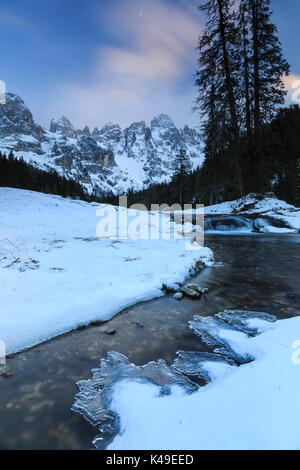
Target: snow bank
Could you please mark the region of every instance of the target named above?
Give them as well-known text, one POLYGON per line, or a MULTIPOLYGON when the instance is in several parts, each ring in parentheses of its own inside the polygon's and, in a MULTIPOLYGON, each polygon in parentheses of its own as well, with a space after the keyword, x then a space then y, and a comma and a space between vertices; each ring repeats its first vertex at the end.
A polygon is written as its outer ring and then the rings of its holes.
MULTIPOLYGON (((248 214, 259 214, 263 216, 268 216, 283 222, 287 224, 291 229, 300 230, 300 209, 283 201, 279 200, 272 194, 262 196, 255 194, 250 194, 240 199, 234 201, 221 203, 216 205, 205 207, 205 216, 221 214, 223 215, 228 214, 240 215, 244 216, 248 214)), ((287 229, 279 229, 275 227, 265 227, 265 233, 280 233, 287 232, 287 229)))
POLYGON ((71 200, 56 196, 8 188, 0 188, 0 340, 6 343, 7 354, 21 350, 71 330, 81 325, 86 325, 93 321, 109 319, 121 310, 136 302, 163 295, 161 290, 162 284, 183 282, 195 262, 200 259, 205 263, 212 259, 212 251, 207 248, 191 251, 186 250, 186 240, 144 240, 97 238, 96 228, 100 218, 96 216, 98 204, 71 200))
MULTIPOLYGON (((180 352, 170 369, 175 373, 181 372, 207 379, 208 384, 195 392, 183 382, 184 373, 181 378, 169 373, 169 389, 166 390, 165 379, 167 373, 163 374, 164 379, 160 384, 158 375, 159 363, 152 363, 138 368, 131 364, 129 375, 126 359, 114 356, 115 352, 101 363, 101 368, 93 371, 94 379, 78 383, 81 391, 77 398, 77 406, 81 405, 81 412, 86 416, 83 404, 100 406, 99 397, 104 385, 107 401, 110 387, 111 397, 109 405, 110 418, 118 422, 118 433, 107 446, 108 450, 130 449, 206 449, 300 449, 300 403, 299 399, 300 379, 300 317, 274 322, 273 316, 252 312, 226 311, 209 319, 196 316, 190 326, 202 339, 215 346, 214 353, 180 352), (239 363, 241 356, 245 359, 251 357, 255 362, 239 363), (143 373, 148 366, 155 374, 143 373), (137 368, 134 379, 133 368, 137 368)), ((100 447, 103 434, 95 438, 94 445, 100 447)), ((101 429, 108 432, 112 430, 102 425, 101 429)))

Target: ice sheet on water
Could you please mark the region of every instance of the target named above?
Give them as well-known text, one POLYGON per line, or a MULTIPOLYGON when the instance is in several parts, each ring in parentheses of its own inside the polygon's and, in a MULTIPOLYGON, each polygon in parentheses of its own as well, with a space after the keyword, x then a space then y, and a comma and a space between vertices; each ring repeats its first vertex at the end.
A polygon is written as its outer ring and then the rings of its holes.
POLYGON ((177 357, 172 364, 172 368, 184 374, 191 376, 196 376, 209 382, 214 378, 211 373, 211 372, 207 366, 207 364, 212 363, 219 363, 225 366, 235 366, 236 364, 231 358, 225 357, 220 354, 204 352, 193 352, 177 351, 177 357))
MULTIPOLYGON (((233 348, 226 336, 226 331, 232 334, 233 330, 237 335, 240 335, 242 340, 243 333, 235 329, 234 325, 229 325, 215 316, 209 317, 195 316, 193 320, 189 322, 189 327, 193 330, 196 335, 200 337, 203 342, 210 346, 217 346, 214 350, 215 353, 220 354, 225 357, 233 360, 240 364, 246 363, 252 360, 252 357, 246 353, 240 352, 233 348)), ((237 336, 236 343, 238 343, 238 338, 237 336)))
POLYGON ((126 356, 116 352, 109 352, 106 358, 100 360, 100 369, 92 369, 92 378, 88 380, 83 380, 77 383, 80 392, 76 396, 72 410, 81 414, 92 424, 99 427, 101 435, 96 437, 94 441, 94 445, 99 448, 107 444, 119 431, 119 419, 110 409, 114 386, 118 382, 128 379, 133 379, 142 382, 150 382, 160 387, 160 393, 162 396, 170 393, 171 386, 176 385, 181 387, 188 393, 192 393, 198 389, 198 386, 181 373, 168 366, 164 360, 160 360, 140 366, 133 365, 126 356))
POLYGON ((261 312, 248 311, 236 310, 226 310, 223 312, 221 312, 215 315, 215 317, 220 319, 236 329, 238 329, 245 333, 249 335, 257 335, 263 330, 268 326, 267 323, 272 323, 276 321, 276 316, 267 313, 261 312), (263 324, 266 323, 266 325, 263 324))
POLYGON ((256 335, 269 328, 271 323, 276 321, 276 317, 267 313, 259 312, 236 310, 226 310, 210 317, 195 316, 193 320, 189 322, 189 326, 197 335, 201 337, 202 341, 208 345, 215 346, 214 353, 220 354, 225 357, 233 360, 240 364, 246 363, 254 359, 248 352, 243 350, 241 346, 244 337, 251 335, 256 335))
POLYGON ((112 409, 112 403, 114 392, 122 381, 136 381, 140 383, 151 383, 158 387, 159 396, 164 396, 172 393, 172 386, 180 386, 186 393, 191 394, 200 387, 186 376, 196 376, 209 382, 232 367, 249 362, 253 359, 247 350, 249 336, 255 336, 266 329, 276 320, 275 316, 266 313, 236 310, 227 310, 210 317, 195 316, 193 320, 188 323, 190 327, 207 345, 215 347, 213 352, 189 352, 179 351, 176 358, 170 367, 163 359, 140 366, 131 363, 127 357, 117 352, 108 352, 106 359, 101 359, 99 369, 92 369, 92 378, 78 382, 79 393, 77 395, 72 409, 81 414, 92 424, 99 428, 100 434, 94 439, 93 443, 96 448, 105 449, 120 431, 120 417, 112 409))

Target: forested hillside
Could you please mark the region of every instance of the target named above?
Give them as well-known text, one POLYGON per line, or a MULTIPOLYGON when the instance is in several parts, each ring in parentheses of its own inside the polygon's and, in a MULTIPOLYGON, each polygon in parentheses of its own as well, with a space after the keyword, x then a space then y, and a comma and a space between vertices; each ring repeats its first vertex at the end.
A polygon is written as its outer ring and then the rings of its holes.
POLYGON ((15 159, 11 151, 8 157, 0 153, 0 187, 6 186, 15 188, 26 189, 46 193, 50 193, 60 195, 64 197, 78 198, 88 200, 89 198, 80 184, 72 180, 68 180, 65 178, 60 176, 55 172, 46 172, 26 163, 23 159, 15 159))

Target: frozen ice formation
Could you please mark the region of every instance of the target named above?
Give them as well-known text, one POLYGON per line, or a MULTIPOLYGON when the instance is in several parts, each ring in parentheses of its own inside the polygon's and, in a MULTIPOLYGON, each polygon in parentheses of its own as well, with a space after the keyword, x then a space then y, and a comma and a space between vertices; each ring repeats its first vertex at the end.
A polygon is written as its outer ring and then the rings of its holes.
POLYGON ((247 351, 244 351, 237 346, 240 338, 244 335, 256 335, 263 331, 267 323, 276 321, 276 317, 267 313, 235 310, 226 310, 210 317, 195 316, 193 320, 189 322, 189 327, 194 331, 196 335, 200 336, 201 340, 208 345, 215 346, 214 352, 228 358, 232 359, 240 364, 246 363, 254 359, 247 351))
POLYGON ((266 313, 262 312, 258 312, 237 310, 226 310, 217 314, 216 317, 227 323, 229 325, 236 329, 238 329, 250 335, 255 335, 259 333, 261 325, 265 322, 276 322, 276 316, 266 313))
POLYGON ((204 352, 193 352, 177 351, 177 357, 172 364, 172 368, 184 374, 191 376, 195 376, 209 382, 214 378, 211 374, 207 367, 208 363, 219 363, 225 366, 236 366, 235 361, 231 359, 220 354, 204 352))
POLYGON ((93 444, 96 448, 103 449, 107 447, 120 432, 120 418, 117 413, 111 410, 114 393, 121 381, 133 381, 141 383, 148 383, 158 386, 160 396, 170 395, 173 386, 181 387, 186 394, 194 394, 200 387, 189 378, 193 376, 202 379, 207 383, 213 381, 225 370, 233 368, 251 361, 255 359, 243 347, 249 343, 245 339, 259 334, 272 327, 272 323, 276 322, 276 317, 267 313, 236 310, 226 310, 210 317, 195 316, 193 320, 189 322, 189 326, 212 351, 201 352, 179 351, 171 367, 163 359, 140 366, 133 365, 126 356, 116 352, 109 352, 106 358, 100 360, 100 369, 92 369, 92 378, 78 382, 79 392, 76 396, 72 409, 81 414, 93 425, 98 427, 100 434, 93 440, 93 444))
POLYGON ((99 427, 101 435, 96 437, 93 442, 96 448, 102 448, 104 443, 106 444, 119 432, 119 421, 117 416, 109 410, 113 393, 114 386, 117 382, 130 379, 141 382, 150 382, 160 387, 160 392, 162 396, 170 393, 170 386, 175 385, 182 387, 187 393, 191 393, 197 390, 198 386, 181 373, 168 366, 164 360, 160 360, 140 366, 133 365, 126 356, 116 352, 109 352, 106 358, 100 360, 100 369, 92 369, 92 379, 87 380, 83 380, 77 383, 79 391, 72 409, 81 414, 92 424, 99 427))

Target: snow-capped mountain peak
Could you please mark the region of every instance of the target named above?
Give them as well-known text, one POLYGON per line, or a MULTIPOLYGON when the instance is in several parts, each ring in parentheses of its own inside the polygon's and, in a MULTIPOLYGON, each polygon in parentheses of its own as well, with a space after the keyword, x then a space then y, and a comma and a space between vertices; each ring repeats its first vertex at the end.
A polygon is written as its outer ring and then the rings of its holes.
POLYGON ((200 166, 203 162, 200 136, 197 131, 186 126, 182 129, 178 129, 170 117, 164 113, 153 118, 149 127, 142 121, 133 123, 123 131, 118 123, 109 123, 100 129, 96 127, 91 131, 87 125, 83 129, 76 130, 68 118, 64 116, 59 119, 52 119, 49 132, 35 123, 31 112, 20 97, 12 93, 6 93, 6 104, 0 105, 0 150, 7 153, 11 148, 17 158, 23 157, 27 161, 47 171, 54 170, 65 177, 74 179, 82 184, 90 192, 94 191, 101 195, 110 192, 117 194, 125 193, 130 189, 140 190, 148 186, 152 183, 169 182, 174 174, 173 162, 176 154, 181 146, 186 149, 193 168, 200 166))
POLYGON ((57 133, 61 134, 66 137, 74 138, 76 137, 76 133, 74 128, 69 119, 64 116, 58 120, 52 119, 51 121, 50 128, 50 132, 53 133, 57 133))

